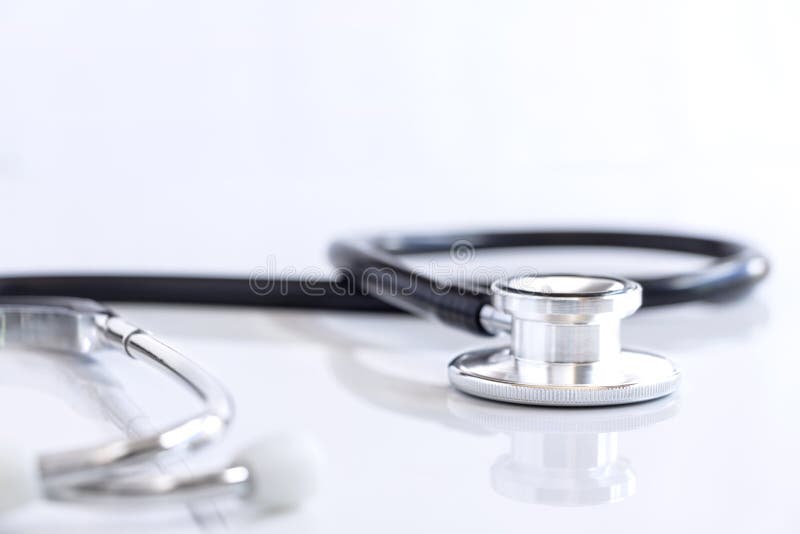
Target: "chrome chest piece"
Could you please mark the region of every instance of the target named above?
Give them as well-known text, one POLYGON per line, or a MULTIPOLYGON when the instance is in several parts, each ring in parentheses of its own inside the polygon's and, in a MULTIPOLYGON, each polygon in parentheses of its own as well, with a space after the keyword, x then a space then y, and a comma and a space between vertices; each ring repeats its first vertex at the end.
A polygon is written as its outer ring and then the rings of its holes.
POLYGON ((620 322, 641 306, 641 285, 631 281, 607 277, 567 275, 543 276, 525 276, 495 282, 492 286, 494 308, 510 316, 511 347, 470 351, 457 357, 449 366, 449 376, 452 384, 462 392, 488 399, 519 404, 565 406, 595 406, 633 403, 662 397, 675 391, 679 382, 679 372, 668 359, 648 353, 622 349, 620 343, 620 322))

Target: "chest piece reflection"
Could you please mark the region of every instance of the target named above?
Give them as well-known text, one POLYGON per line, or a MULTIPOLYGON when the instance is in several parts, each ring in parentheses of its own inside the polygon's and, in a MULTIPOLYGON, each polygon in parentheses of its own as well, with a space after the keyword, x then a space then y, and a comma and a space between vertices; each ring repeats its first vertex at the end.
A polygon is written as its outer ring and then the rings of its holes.
POLYGON ((491 482, 494 490, 499 494, 518 501, 559 506, 576 506, 597 505, 621 501, 636 493, 636 474, 631 463, 623 454, 625 433, 650 426, 673 416, 677 411, 677 400, 672 398, 622 407, 575 410, 570 409, 503 406, 461 395, 451 395, 448 400, 448 407, 453 415, 481 430, 506 433, 510 438, 510 450, 498 458, 491 467, 491 482))

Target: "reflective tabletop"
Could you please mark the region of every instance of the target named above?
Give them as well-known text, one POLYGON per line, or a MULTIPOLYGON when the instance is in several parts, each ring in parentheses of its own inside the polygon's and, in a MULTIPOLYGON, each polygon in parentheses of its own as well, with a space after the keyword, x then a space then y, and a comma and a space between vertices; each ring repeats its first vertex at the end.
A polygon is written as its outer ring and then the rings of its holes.
MULTIPOLYGON (((232 450, 265 431, 288 428, 308 431, 319 439, 327 457, 320 493, 302 508, 270 516, 227 502, 203 502, 176 508, 97 510, 40 504, 0 520, 3 527, 20 532, 45 532, 57 525, 64 531, 99 532, 111 528, 133 531, 156 527, 170 531, 327 532, 332 524, 356 532, 505 531, 522 526, 576 530, 595 525, 613 525, 614 532, 664 532, 725 527, 742 533, 760 529, 789 532, 799 524, 791 512, 800 465, 795 449, 799 430, 797 420, 787 417, 787 406, 797 406, 800 398, 793 384, 799 364, 770 351, 769 326, 779 319, 770 315, 761 296, 726 308, 703 304, 642 312, 627 324, 623 336, 626 345, 651 347, 674 356, 686 376, 679 393, 657 401, 625 406, 588 409, 541 408, 506 405, 469 397, 449 387, 445 365, 462 348, 488 342, 410 317, 201 308, 126 306, 118 308, 138 323, 159 325, 160 333, 194 354, 235 392, 239 416, 230 439, 216 455, 232 450)), ((35 446, 51 448, 109 434, 134 432, 189 404, 148 374, 127 368, 128 362, 66 361, 49 355, 4 351, 2 361, 16 376, 0 383, 0 400, 7 404, 25 402, 25 410, 11 413, 11 423, 35 446)), ((186 464, 157 466, 153 469, 194 469, 215 459, 213 455, 186 464)))

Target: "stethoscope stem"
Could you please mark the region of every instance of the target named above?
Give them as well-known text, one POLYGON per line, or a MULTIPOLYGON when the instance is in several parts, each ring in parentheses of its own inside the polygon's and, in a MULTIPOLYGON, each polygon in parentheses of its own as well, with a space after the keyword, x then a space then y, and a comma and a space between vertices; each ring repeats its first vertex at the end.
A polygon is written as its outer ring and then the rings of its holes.
POLYGON ((511 332, 512 322, 512 316, 498 309, 492 305, 488 304, 480 308, 479 317, 480 324, 487 333, 494 335, 506 334, 511 332))

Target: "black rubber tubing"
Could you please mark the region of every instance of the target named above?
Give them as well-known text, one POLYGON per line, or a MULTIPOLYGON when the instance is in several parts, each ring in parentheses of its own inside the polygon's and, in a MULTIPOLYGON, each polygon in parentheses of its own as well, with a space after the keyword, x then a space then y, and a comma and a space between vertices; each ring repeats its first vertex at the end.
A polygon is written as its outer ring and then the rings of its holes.
POLYGON ((459 233, 428 235, 406 235, 337 241, 331 246, 330 255, 335 265, 343 269, 355 280, 366 281, 366 292, 392 304, 423 314, 433 314, 446 323, 479 334, 487 334, 480 321, 480 310, 489 300, 487 288, 441 287, 442 283, 412 271, 402 261, 401 255, 449 252, 455 243, 475 249, 549 247, 560 246, 625 247, 696 254, 710 257, 711 261, 700 270, 656 278, 637 278, 643 289, 643 306, 648 307, 702 300, 725 301, 742 297, 768 273, 768 263, 765 257, 749 247, 729 241, 680 235, 600 231, 526 231, 459 233), (369 269, 381 270, 381 276, 364 276, 369 269), (396 273, 393 278, 382 273, 396 273))
POLYGON ((567 246, 619 247, 651 249, 697 254, 710 257, 711 261, 699 270, 658 278, 635 280, 643 285, 643 306, 656 306, 700 300, 723 301, 740 297, 767 275, 767 259, 747 246, 728 241, 696 237, 649 233, 566 231, 520 231, 512 232, 459 233, 425 235, 383 236, 368 239, 336 241, 330 249, 331 260, 341 273, 334 279, 288 279, 243 277, 239 278, 125 274, 113 275, 34 275, 0 277, 0 296, 58 296, 83 298, 106 302, 132 302, 202 304, 380 312, 410 311, 435 316, 448 324, 479 334, 487 334, 480 322, 479 311, 489 300, 486 288, 468 288, 433 280, 407 267, 403 261, 402 255, 449 252, 454 243, 464 243, 476 249, 567 246), (365 276, 371 270, 380 271, 380 276, 365 276))

